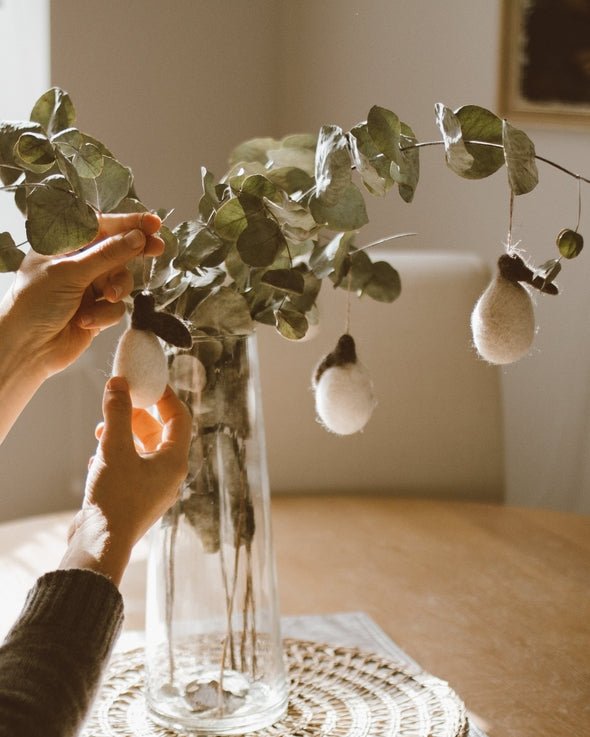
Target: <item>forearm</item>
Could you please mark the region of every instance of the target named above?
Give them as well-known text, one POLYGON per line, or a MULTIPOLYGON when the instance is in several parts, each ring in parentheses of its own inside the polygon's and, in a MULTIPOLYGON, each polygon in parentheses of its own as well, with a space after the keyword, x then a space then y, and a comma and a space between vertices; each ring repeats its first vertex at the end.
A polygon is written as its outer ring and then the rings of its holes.
POLYGON ((122 599, 114 585, 103 577, 87 570, 49 572, 40 579, 30 593, 22 613, 0 649, 0 737, 39 737, 72 737, 77 734, 96 692, 105 666, 122 624, 122 599))
POLYGON ((19 326, 16 319, 12 315, 8 306, 8 299, 0 303, 0 442, 1 444, 22 411, 44 381, 45 377, 42 366, 43 357, 33 351, 30 343, 27 339, 26 326, 19 326))

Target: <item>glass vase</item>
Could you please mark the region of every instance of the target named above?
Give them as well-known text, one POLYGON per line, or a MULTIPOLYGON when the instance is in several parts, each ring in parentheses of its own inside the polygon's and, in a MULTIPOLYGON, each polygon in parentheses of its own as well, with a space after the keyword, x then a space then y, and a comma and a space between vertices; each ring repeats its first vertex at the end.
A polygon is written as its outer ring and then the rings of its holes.
POLYGON ((199 337, 190 352, 173 352, 169 357, 171 385, 192 411, 193 433, 188 473, 178 501, 152 531, 148 569, 146 625, 146 696, 149 715, 158 724, 181 731, 192 730, 205 735, 232 735, 260 729, 279 720, 287 708, 288 688, 283 661, 270 518, 270 504, 255 336, 199 337))

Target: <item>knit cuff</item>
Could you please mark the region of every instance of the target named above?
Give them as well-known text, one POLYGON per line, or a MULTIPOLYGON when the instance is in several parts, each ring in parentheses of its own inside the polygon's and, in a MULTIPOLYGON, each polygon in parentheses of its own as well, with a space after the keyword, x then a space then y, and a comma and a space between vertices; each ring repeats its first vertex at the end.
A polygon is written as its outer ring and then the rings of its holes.
POLYGON ((72 639, 95 643, 95 652, 104 658, 109 654, 121 629, 123 620, 123 601, 120 593, 111 580, 99 573, 85 569, 68 569, 49 572, 40 577, 28 594, 22 613, 9 634, 7 640, 23 626, 40 626, 67 633, 72 639))

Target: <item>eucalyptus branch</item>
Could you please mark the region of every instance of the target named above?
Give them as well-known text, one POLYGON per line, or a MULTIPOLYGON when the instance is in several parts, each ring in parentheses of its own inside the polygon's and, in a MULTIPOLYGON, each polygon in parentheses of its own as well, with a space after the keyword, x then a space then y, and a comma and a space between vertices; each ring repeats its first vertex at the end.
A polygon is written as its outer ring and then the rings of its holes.
MULTIPOLYGON (((590 179, 574 172, 551 160, 537 154, 535 154, 535 158, 557 169, 578 180, 590 184, 590 179)), ((401 146, 399 150, 403 151, 432 146, 444 145, 444 141, 438 140, 436 141, 419 142, 405 146, 401 146)), ((464 140, 464 144, 485 146, 504 150, 503 144, 473 140, 464 140)))
POLYGON ((409 236, 415 236, 419 234, 415 232, 407 232, 398 234, 390 235, 372 242, 359 248, 355 252, 357 253, 361 251, 365 251, 373 247, 389 241, 409 236))
POLYGON ((17 191, 22 188, 26 188, 45 187, 49 188, 53 185, 42 182, 31 183, 23 182, 24 183, 10 185, 0 186, 0 191, 6 191, 13 192, 17 191))

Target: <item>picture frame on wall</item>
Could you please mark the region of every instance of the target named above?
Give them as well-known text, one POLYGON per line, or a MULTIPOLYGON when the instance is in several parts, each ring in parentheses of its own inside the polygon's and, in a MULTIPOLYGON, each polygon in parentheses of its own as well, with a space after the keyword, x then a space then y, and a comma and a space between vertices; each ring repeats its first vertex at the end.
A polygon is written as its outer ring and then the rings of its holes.
POLYGON ((499 94, 499 109, 504 118, 590 129, 590 0, 503 0, 503 9, 499 94))

